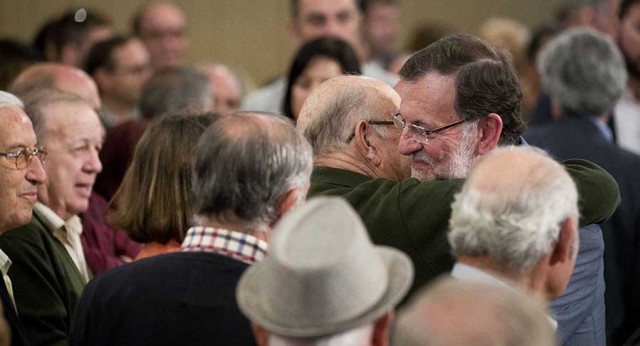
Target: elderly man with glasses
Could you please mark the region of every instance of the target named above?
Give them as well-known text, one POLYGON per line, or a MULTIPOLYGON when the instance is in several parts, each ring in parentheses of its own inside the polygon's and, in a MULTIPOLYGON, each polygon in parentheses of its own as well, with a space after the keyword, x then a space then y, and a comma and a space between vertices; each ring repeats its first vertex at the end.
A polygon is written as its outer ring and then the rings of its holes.
MULTIPOLYGON (((14 96, 0 90, 0 235, 13 228, 28 224, 31 219, 32 210, 37 198, 37 188, 46 180, 46 175, 42 165, 46 156, 46 150, 38 145, 31 121, 24 112, 22 102, 14 96)), ((13 261, 0 249, 0 269, 3 279, 0 283, 0 300, 4 309, 4 317, 8 323, 11 330, 12 345, 23 345, 27 344, 24 331, 18 319, 17 311, 14 301, 13 284, 7 274, 13 261)), ((0 344, 4 345, 8 338, 5 328, 0 328, 0 344)))
MULTIPOLYGON (((409 174, 420 167, 406 156, 400 155, 398 144, 408 139, 426 147, 431 139, 446 137, 455 129, 463 128, 470 122, 459 118, 440 123, 429 121, 408 121, 412 126, 406 127, 406 114, 398 115, 407 104, 404 98, 401 103, 397 93, 383 83, 365 77, 351 76, 339 76, 326 81, 310 94, 301 111, 297 126, 311 142, 315 156, 315 167, 312 175, 309 196, 326 195, 343 196, 357 210, 365 223, 373 242, 398 248, 409 255, 416 269, 414 282, 409 295, 437 276, 450 271, 454 263, 446 237, 447 225, 451 212, 450 206, 463 181, 450 176, 429 180, 426 175, 409 178, 409 174), (389 125, 394 122, 406 131, 389 125)), ((563 163, 576 183, 581 196, 582 225, 601 222, 611 216, 619 202, 618 186, 610 175, 595 165, 583 160, 568 160, 563 163)), ((408 82, 401 82, 396 88, 401 95, 411 87, 408 82)), ((460 172, 459 177, 464 177, 467 172, 460 172)), ((494 137, 494 148, 498 142, 494 137)))
POLYGON ((6 158, 13 161, 17 168, 34 166, 35 160, 48 177, 41 185, 23 190, 30 203, 35 206, 23 215, 25 222, 15 225, 0 237, 0 247, 13 261, 9 275, 13 283, 19 318, 31 345, 66 345, 69 327, 76 303, 84 286, 93 275, 87 265, 80 237, 83 229, 79 215, 87 210, 95 176, 103 169, 98 156, 105 134, 97 114, 88 102, 79 96, 52 90, 47 90, 26 96, 26 112, 32 123, 39 142, 47 147, 47 161, 41 166, 33 156, 43 158, 44 150, 39 148, 32 149, 35 143, 4 148, 6 158))

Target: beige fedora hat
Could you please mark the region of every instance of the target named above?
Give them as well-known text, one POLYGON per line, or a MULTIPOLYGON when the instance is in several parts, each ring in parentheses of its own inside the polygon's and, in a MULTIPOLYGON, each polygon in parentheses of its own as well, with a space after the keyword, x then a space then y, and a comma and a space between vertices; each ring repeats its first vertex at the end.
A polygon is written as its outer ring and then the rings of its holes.
POLYGON ((413 280, 413 267, 411 261, 404 253, 392 248, 373 245, 359 216, 345 200, 338 198, 323 197, 310 200, 304 205, 288 214, 274 229, 268 256, 262 261, 249 268, 240 279, 236 294, 239 308, 249 319, 277 335, 296 337, 311 337, 335 334, 372 322, 394 308, 408 290, 413 280))

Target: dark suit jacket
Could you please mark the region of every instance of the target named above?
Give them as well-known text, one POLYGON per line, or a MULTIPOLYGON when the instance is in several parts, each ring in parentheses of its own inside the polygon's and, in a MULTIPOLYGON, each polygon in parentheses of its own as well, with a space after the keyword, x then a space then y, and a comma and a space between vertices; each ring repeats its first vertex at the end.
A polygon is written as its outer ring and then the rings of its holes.
POLYGON ((35 212, 31 221, 28 225, 5 232, 0 237, 0 248, 8 255, 12 262, 8 275, 12 281, 13 289, 20 320, 31 345, 66 345, 68 332, 72 314, 83 287, 83 280, 77 268, 64 247, 53 235, 52 230, 47 230, 35 212))
POLYGON ((610 221, 603 224, 605 247, 605 269, 607 317, 607 330, 614 344, 621 344, 640 324, 640 252, 640 181, 640 157, 608 142, 597 127, 586 115, 576 114, 568 114, 555 123, 530 129, 525 136, 531 143, 548 151, 559 159, 570 157, 577 157, 591 160, 609 172, 617 182, 620 188, 621 203, 610 221))
POLYGON ((255 345, 249 321, 240 313, 235 300, 235 289, 240 276, 249 265, 234 259, 213 253, 197 252, 184 252, 160 255, 129 263, 104 273, 94 279, 87 285, 78 305, 70 333, 70 345, 112 346, 143 345, 255 345))
POLYGON ((29 345, 20 322, 16 313, 14 305, 9 294, 6 286, 4 280, 0 280, 0 301, 1 299, 4 315, 4 317, 8 324, 11 332, 11 346, 20 346, 29 345))
MULTIPOLYGON (((398 182, 382 179, 372 179, 364 175, 346 170, 324 167, 315 167, 312 174, 309 197, 321 195, 341 196, 349 202, 362 218, 374 243, 394 247, 406 253, 412 260, 415 270, 414 282, 405 300, 425 284, 439 275, 449 272, 454 265, 446 235, 453 197, 463 184, 462 180, 431 181, 423 182, 411 178, 398 182)), ((581 225, 601 222, 609 218, 619 203, 619 194, 614 179, 603 170, 589 162, 582 160, 570 160, 563 162, 577 184, 580 194, 581 225)))

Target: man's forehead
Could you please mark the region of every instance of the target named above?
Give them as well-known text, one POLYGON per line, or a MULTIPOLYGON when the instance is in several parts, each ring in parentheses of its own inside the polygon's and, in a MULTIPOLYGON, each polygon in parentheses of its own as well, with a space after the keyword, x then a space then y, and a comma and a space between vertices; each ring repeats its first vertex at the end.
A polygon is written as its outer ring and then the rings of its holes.
POLYGON ((30 120, 24 111, 18 107, 7 105, 0 105, 0 134, 0 141, 2 145, 10 147, 18 145, 24 145, 28 146, 36 143, 21 143, 25 136, 31 137, 35 140, 35 134, 30 120))
POLYGON ((353 10, 357 11, 357 6, 355 0, 300 0, 299 5, 299 13, 300 17, 303 17, 312 14, 330 15, 336 13, 341 12, 345 10, 353 10))

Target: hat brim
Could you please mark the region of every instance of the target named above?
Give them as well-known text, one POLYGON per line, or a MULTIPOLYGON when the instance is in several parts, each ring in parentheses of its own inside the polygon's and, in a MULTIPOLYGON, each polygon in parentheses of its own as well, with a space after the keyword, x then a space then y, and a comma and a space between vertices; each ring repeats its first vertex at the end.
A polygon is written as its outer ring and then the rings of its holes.
POLYGON ((277 335, 295 337, 315 337, 336 334, 372 322, 394 308, 407 292, 413 280, 413 266, 408 256, 396 249, 384 246, 376 246, 376 250, 381 257, 387 268, 388 276, 388 286, 385 292, 378 302, 363 313, 351 319, 331 322, 323 325, 316 325, 305 327, 290 327, 296 323, 286 324, 286 316, 280 316, 276 321, 273 317, 259 293, 261 284, 267 277, 268 273, 264 273, 264 267, 258 263, 249 268, 242 277, 237 286, 237 300, 239 308, 250 320, 277 335))

